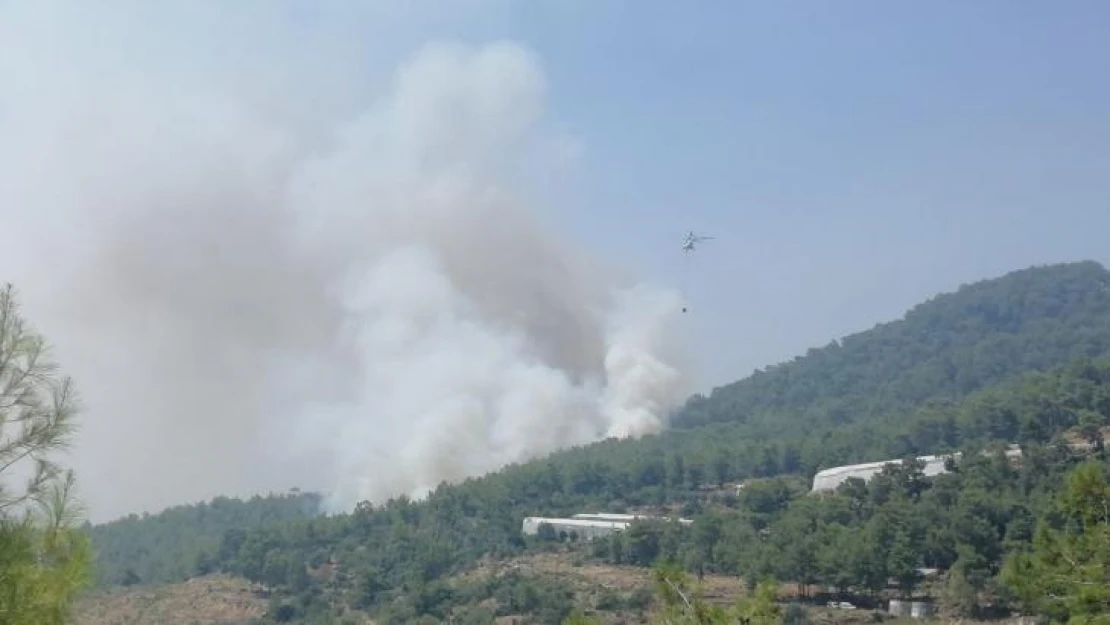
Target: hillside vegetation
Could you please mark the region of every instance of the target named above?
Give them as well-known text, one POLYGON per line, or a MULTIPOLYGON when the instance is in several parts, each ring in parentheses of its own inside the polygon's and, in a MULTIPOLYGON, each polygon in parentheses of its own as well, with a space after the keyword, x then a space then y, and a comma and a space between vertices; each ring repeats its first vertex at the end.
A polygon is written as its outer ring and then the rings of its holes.
POLYGON ((176 581, 212 572, 214 564, 207 555, 215 552, 223 535, 231 531, 244 532, 278 522, 311 518, 317 515, 321 496, 313 493, 290 493, 285 495, 257 496, 245 501, 223 497, 193 505, 174 506, 156 515, 132 515, 110 522, 86 528, 98 553, 96 564, 96 582, 98 587, 119 586, 176 581))
POLYGON ((792 421, 836 426, 919 406, 931 400, 960 398, 1021 372, 1043 370, 1082 357, 1096 357, 1110 352, 1110 273, 1097 262, 1082 262, 1025 269, 994 279, 963 286, 956 292, 939 295, 913 308, 901 319, 847 337, 782 364, 768 367, 741 381, 715 389, 709 397, 694 397, 673 423, 685 428, 715 422, 746 422, 756 431, 775 433, 788 430, 792 421))
POLYGON ((526 614, 556 624, 576 606, 566 588, 517 575, 460 583, 457 576, 483 562, 554 549, 569 549, 585 561, 646 567, 664 559, 696 573, 742 576, 752 582, 766 576, 797 584, 805 595, 827 585, 862 603, 886 592, 914 593, 920 589, 919 567, 949 570, 942 594, 965 615, 986 613, 1018 602, 998 574, 1007 556, 1029 548, 1037 523, 1053 519, 1054 493, 1084 456, 1102 462, 1101 432, 1110 411, 1110 275, 1094 262, 1028 269, 938 297, 913 309, 903 320, 875 328, 692 401, 676 421, 683 427, 636 441, 604 441, 437 490, 419 504, 400 497, 380 506, 360 505, 354 514, 231 527, 198 522, 188 509, 91 532, 105 571, 143 570, 154 580, 218 569, 276 588, 283 599, 281 618, 323 623, 348 610, 375 615, 378 622, 438 621, 482 608, 501 615, 526 614), (642 522, 616 538, 580 545, 522 539, 519 525, 525 515, 560 515, 587 510, 680 512, 696 519, 694 527, 642 522), (830 496, 807 496, 809 477, 820 467, 960 449, 966 458, 949 474, 927 481, 911 461, 868 483, 852 481, 830 496), (1002 457, 975 452, 1020 441, 1026 453, 1019 467, 1002 457), (1087 452, 1064 445, 1064 433, 1091 441, 1087 452), (721 487, 738 482, 747 484, 738 495, 721 487), (175 545, 173 535, 194 536, 175 545), (193 522, 192 530, 167 530, 193 522))

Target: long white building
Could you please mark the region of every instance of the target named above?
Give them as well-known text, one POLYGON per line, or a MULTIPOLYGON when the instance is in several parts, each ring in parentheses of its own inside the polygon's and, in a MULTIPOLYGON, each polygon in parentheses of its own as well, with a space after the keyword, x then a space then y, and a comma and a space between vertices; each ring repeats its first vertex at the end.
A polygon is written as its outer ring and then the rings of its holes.
MULTIPOLYGON (((813 479, 812 492, 825 492, 834 490, 850 478, 857 478, 868 481, 874 476, 882 472, 884 467, 891 464, 898 465, 902 463, 901 459, 891 460, 835 467, 823 470, 816 473, 813 479)), ((952 454, 921 456, 916 458, 924 463, 923 474, 927 477, 939 475, 947 472, 946 461, 950 458, 958 460, 961 454, 957 452, 952 454)), ((1013 459, 1021 456, 1021 448, 1016 445, 1011 445, 1005 453, 1007 457, 1013 459)), ((984 452, 985 456, 991 452, 984 452)))
POLYGON ((632 521, 611 521, 594 519, 526 517, 522 523, 522 534, 527 535, 536 535, 541 525, 546 524, 551 526, 556 532, 569 534, 573 532, 583 539, 591 539, 611 534, 626 529, 632 521))
MULTIPOLYGON (((573 532, 583 539, 591 539, 601 536, 607 536, 613 533, 627 529, 634 521, 652 519, 669 520, 647 515, 638 515, 607 513, 580 513, 568 518, 526 517, 522 523, 522 534, 527 535, 536 535, 541 525, 546 524, 551 526, 556 532, 569 534, 573 532)), ((676 519, 681 525, 690 525, 694 521, 687 519, 676 519)))
MULTIPOLYGON (((900 465, 903 461, 899 459, 828 468, 816 473, 813 480, 812 492, 833 491, 850 478, 857 478, 868 481, 874 476, 882 472, 883 468, 888 465, 900 465)), ((927 476, 934 476, 946 472, 945 463, 950 456, 945 455, 941 456, 921 456, 916 459, 925 462, 923 473, 927 476)))

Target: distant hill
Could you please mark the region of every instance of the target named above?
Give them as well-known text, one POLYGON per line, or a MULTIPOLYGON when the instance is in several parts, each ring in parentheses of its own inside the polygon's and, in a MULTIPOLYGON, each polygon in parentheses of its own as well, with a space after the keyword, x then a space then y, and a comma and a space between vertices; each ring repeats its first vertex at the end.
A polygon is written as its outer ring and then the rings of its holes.
POLYGON ((714 389, 708 397, 694 396, 672 422, 675 427, 687 428, 720 422, 751 422, 772 433, 790 421, 842 425, 939 399, 957 399, 1021 372, 1049 369, 1081 357, 1096 358, 1110 353, 1110 272, 1097 262, 1087 261, 1029 268, 961 287, 956 292, 939 295, 913 308, 902 318, 847 337, 782 364, 770 366, 743 380, 714 389))

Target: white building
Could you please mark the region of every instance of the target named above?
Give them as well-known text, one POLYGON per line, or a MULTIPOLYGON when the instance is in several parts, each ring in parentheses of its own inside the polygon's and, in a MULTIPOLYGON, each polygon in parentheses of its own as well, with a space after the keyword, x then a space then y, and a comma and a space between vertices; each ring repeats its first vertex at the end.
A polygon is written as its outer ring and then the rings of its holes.
MULTIPOLYGON (((900 465, 903 461, 899 459, 829 468, 816 473, 813 480, 812 492, 825 492, 834 490, 851 477, 868 481, 874 476, 880 473, 887 464, 900 465)), ((939 475, 947 472, 946 461, 950 458, 958 460, 961 455, 958 451, 952 454, 941 455, 919 456, 918 460, 924 462, 923 474, 927 477, 939 475)), ((1006 457, 1012 460, 1021 457, 1022 453, 1019 445, 1010 445, 1005 452, 1006 457)), ((990 451, 983 451, 984 455, 990 455, 990 451)))
POLYGON ((548 524, 558 533, 564 533, 568 535, 574 532, 582 539, 591 539, 602 536, 606 536, 625 529, 630 525, 632 521, 612 521, 592 519, 567 518, 526 517, 522 523, 522 532, 526 535, 537 535, 541 524, 548 524))
MULTIPOLYGON (((558 533, 564 533, 568 535, 574 532, 581 538, 590 539, 611 534, 628 528, 635 520, 646 520, 660 518, 647 515, 640 515, 605 513, 579 513, 570 518, 525 517, 522 523, 522 533, 526 535, 537 535, 540 525, 548 524, 558 533)), ((676 519, 681 525, 690 525, 694 521, 687 519, 676 519)))
MULTIPOLYGON (((834 490, 850 478, 857 478, 866 482, 881 472, 886 465, 900 465, 903 461, 899 459, 828 468, 816 473, 813 480, 812 492, 822 492, 834 490)), ((932 477, 946 472, 945 464, 949 457, 958 457, 958 455, 944 455, 940 456, 921 456, 916 459, 924 462, 923 475, 932 477)))

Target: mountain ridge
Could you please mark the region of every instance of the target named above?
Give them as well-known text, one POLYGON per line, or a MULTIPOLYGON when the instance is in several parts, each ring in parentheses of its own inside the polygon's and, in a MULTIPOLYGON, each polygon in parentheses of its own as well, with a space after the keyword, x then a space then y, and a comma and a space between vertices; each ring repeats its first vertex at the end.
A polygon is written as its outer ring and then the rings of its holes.
POLYGON ((683 429, 714 422, 746 419, 768 409, 801 411, 812 417, 845 424, 860 414, 867 416, 936 399, 956 399, 1018 371, 1041 370, 1084 356, 1093 358, 1110 352, 1110 272, 1097 261, 1083 261, 1034 266, 960 286, 957 290, 939 293, 910 308, 902 317, 840 338, 788 360, 758 370, 750 376, 712 389, 708 395, 694 394, 671 420, 672 427, 683 429), (997 361, 1010 355, 1019 359, 1033 346, 1041 356, 1021 363, 1020 367, 1008 367, 997 361), (818 407, 816 399, 832 383, 846 388, 831 394, 834 399, 818 407), (878 383, 857 388, 867 373, 878 383), (870 358, 883 363, 869 369, 861 364, 870 358), (1033 330, 1042 341, 1022 341, 1033 330), (1069 347, 1050 351, 1051 340, 1069 347), (906 368, 922 377, 916 381, 904 373, 906 368), (844 371, 821 371, 840 366, 844 371), (992 357, 976 356, 977 349, 992 357), (1067 336, 1052 336, 1063 331, 1067 336))

